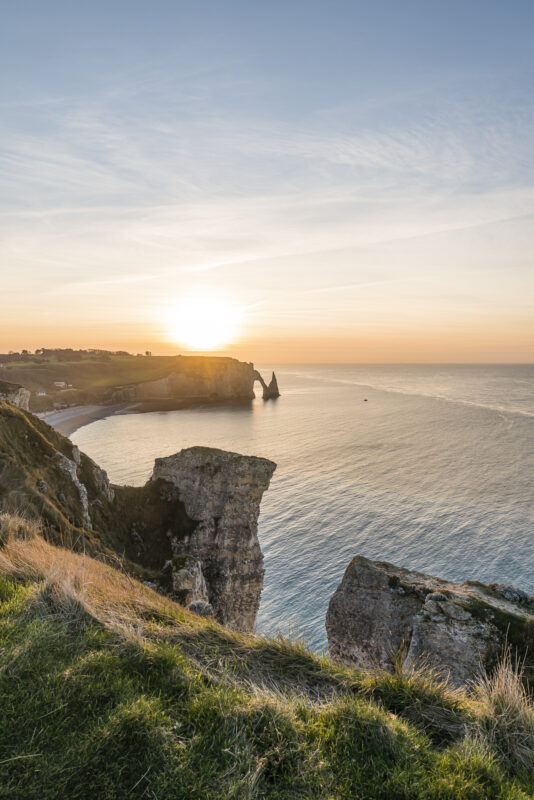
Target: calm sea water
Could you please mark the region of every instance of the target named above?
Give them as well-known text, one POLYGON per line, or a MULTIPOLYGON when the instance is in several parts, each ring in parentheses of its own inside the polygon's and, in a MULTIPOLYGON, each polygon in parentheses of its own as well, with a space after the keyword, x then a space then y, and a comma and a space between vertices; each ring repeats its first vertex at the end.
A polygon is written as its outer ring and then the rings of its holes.
POLYGON ((326 644, 324 621, 327 605, 350 560, 358 553, 457 580, 506 581, 534 593, 534 366, 393 366, 313 366, 275 367, 282 395, 278 401, 255 400, 249 408, 217 407, 112 417, 78 430, 71 438, 107 470, 113 482, 140 485, 149 477, 154 459, 193 445, 207 445, 271 458, 279 465, 262 505, 259 534, 265 557, 266 576, 257 629, 303 637, 312 648, 322 649, 326 644))

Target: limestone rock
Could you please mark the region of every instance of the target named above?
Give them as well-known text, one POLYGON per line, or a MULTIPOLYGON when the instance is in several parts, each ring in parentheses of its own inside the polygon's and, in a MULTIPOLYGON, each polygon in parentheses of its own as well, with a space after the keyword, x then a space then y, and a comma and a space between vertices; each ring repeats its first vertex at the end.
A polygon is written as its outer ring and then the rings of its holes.
POLYGON ((445 676, 456 686, 464 685, 477 676, 483 668, 490 669, 508 644, 516 649, 520 655, 531 659, 527 652, 532 647, 530 630, 534 622, 534 607, 527 603, 528 596, 520 590, 485 585, 477 582, 454 584, 429 575, 397 567, 388 563, 371 561, 357 556, 350 564, 328 607, 326 626, 330 652, 334 659, 364 668, 380 667, 391 670, 396 653, 402 652, 404 665, 408 668, 426 662, 445 676))
POLYGON ((183 368, 173 370, 166 376, 157 380, 147 381, 115 388, 111 399, 115 402, 126 401, 141 401, 204 397, 220 400, 250 400, 254 398, 253 386, 256 378, 256 373, 253 364, 229 358, 181 359, 177 358, 176 365, 183 368))
POLYGON ((253 630, 263 584, 263 557, 257 537, 257 523, 262 495, 268 487, 276 465, 269 460, 205 447, 193 447, 169 457, 156 460, 151 481, 162 481, 175 487, 188 517, 196 523, 192 531, 179 545, 182 550, 200 561, 209 599, 217 619, 224 624, 237 629, 253 630))
POLYGON ((271 380, 269 384, 267 385, 260 373, 256 369, 255 374, 255 379, 259 381, 262 387, 263 391, 263 399, 265 400, 278 398, 280 395, 276 377, 274 371, 273 371, 271 380))
POLYGON ((196 601, 189 604, 188 609, 194 613, 200 616, 207 617, 213 616, 213 608, 210 604, 200 600, 201 601, 196 601))
POLYGON ((88 459, 91 468, 94 485, 97 491, 105 497, 108 502, 112 503, 115 498, 115 493, 109 482, 107 472, 90 459, 88 459))
POLYGON ((79 479, 78 474, 78 465, 75 459, 70 459, 61 453, 57 453, 56 458, 59 468, 69 475, 78 492, 82 508, 83 518, 86 525, 92 529, 92 523, 89 508, 89 502, 87 488, 79 479))
POLYGON ((193 603, 200 602, 209 603, 207 588, 202 569, 202 565, 199 559, 189 555, 185 554, 181 556, 174 556, 170 564, 172 571, 172 593, 177 600, 184 605, 189 606, 193 603))
POLYGON ((29 401, 31 396, 31 392, 18 384, 2 381, 0 381, 0 396, 23 410, 29 410, 29 401))
POLYGON ((264 390, 263 395, 263 399, 274 399, 279 398, 280 394, 276 377, 274 371, 273 371, 271 380, 268 386, 264 390))
POLYGON ((238 629, 253 630, 263 583, 263 559, 257 536, 257 523, 262 496, 276 467, 272 461, 208 448, 196 447, 156 461, 152 478, 143 486, 111 486, 105 472, 67 438, 56 432, 44 421, 0 398, 0 511, 24 510, 28 517, 39 521, 51 541, 61 545, 66 542, 93 555, 120 560, 121 568, 190 606, 200 602, 203 614, 213 613, 219 621, 238 629))

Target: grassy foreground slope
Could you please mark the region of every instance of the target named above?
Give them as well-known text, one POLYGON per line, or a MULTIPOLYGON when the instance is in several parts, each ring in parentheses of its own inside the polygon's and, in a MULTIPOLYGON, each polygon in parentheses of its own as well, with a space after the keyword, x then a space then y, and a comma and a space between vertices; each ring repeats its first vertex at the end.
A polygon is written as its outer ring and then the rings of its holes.
POLYGON ((426 798, 460 799, 533 797, 532 773, 534 750, 534 713, 516 675, 505 665, 494 679, 480 686, 472 696, 454 692, 425 672, 406 674, 361 673, 334 665, 289 642, 234 633, 209 620, 195 616, 105 563, 49 544, 40 537, 37 524, 3 514, 0 527, 0 798, 22 798, 147 798, 205 800, 228 798, 329 798, 426 798))

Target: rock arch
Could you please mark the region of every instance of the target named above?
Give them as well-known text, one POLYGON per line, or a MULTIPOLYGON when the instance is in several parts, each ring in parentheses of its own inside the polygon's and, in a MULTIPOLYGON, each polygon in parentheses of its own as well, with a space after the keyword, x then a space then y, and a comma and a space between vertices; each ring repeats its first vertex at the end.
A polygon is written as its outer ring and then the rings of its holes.
POLYGON ((261 375, 258 370, 255 370, 255 376, 254 374, 255 381, 257 381, 261 384, 263 391, 263 400, 279 398, 280 394, 276 377, 274 371, 273 371, 271 380, 269 384, 266 383, 261 375))

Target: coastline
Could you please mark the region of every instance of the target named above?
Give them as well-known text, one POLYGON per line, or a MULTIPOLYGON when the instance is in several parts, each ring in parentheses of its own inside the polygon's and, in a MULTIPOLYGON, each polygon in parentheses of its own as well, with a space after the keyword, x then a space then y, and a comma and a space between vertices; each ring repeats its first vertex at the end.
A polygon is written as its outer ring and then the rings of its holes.
POLYGON ((74 406, 65 409, 40 413, 36 415, 60 433, 68 437, 78 429, 101 419, 116 415, 145 413, 176 410, 205 406, 239 405, 251 403, 251 400, 233 400, 223 401, 207 397, 193 397, 189 398, 164 398, 109 405, 96 405, 74 406))
POLYGON ((67 437, 74 433, 77 429, 96 421, 126 410, 127 404, 122 404, 118 405, 97 405, 75 406, 60 410, 41 413, 36 415, 47 423, 57 431, 67 437))

